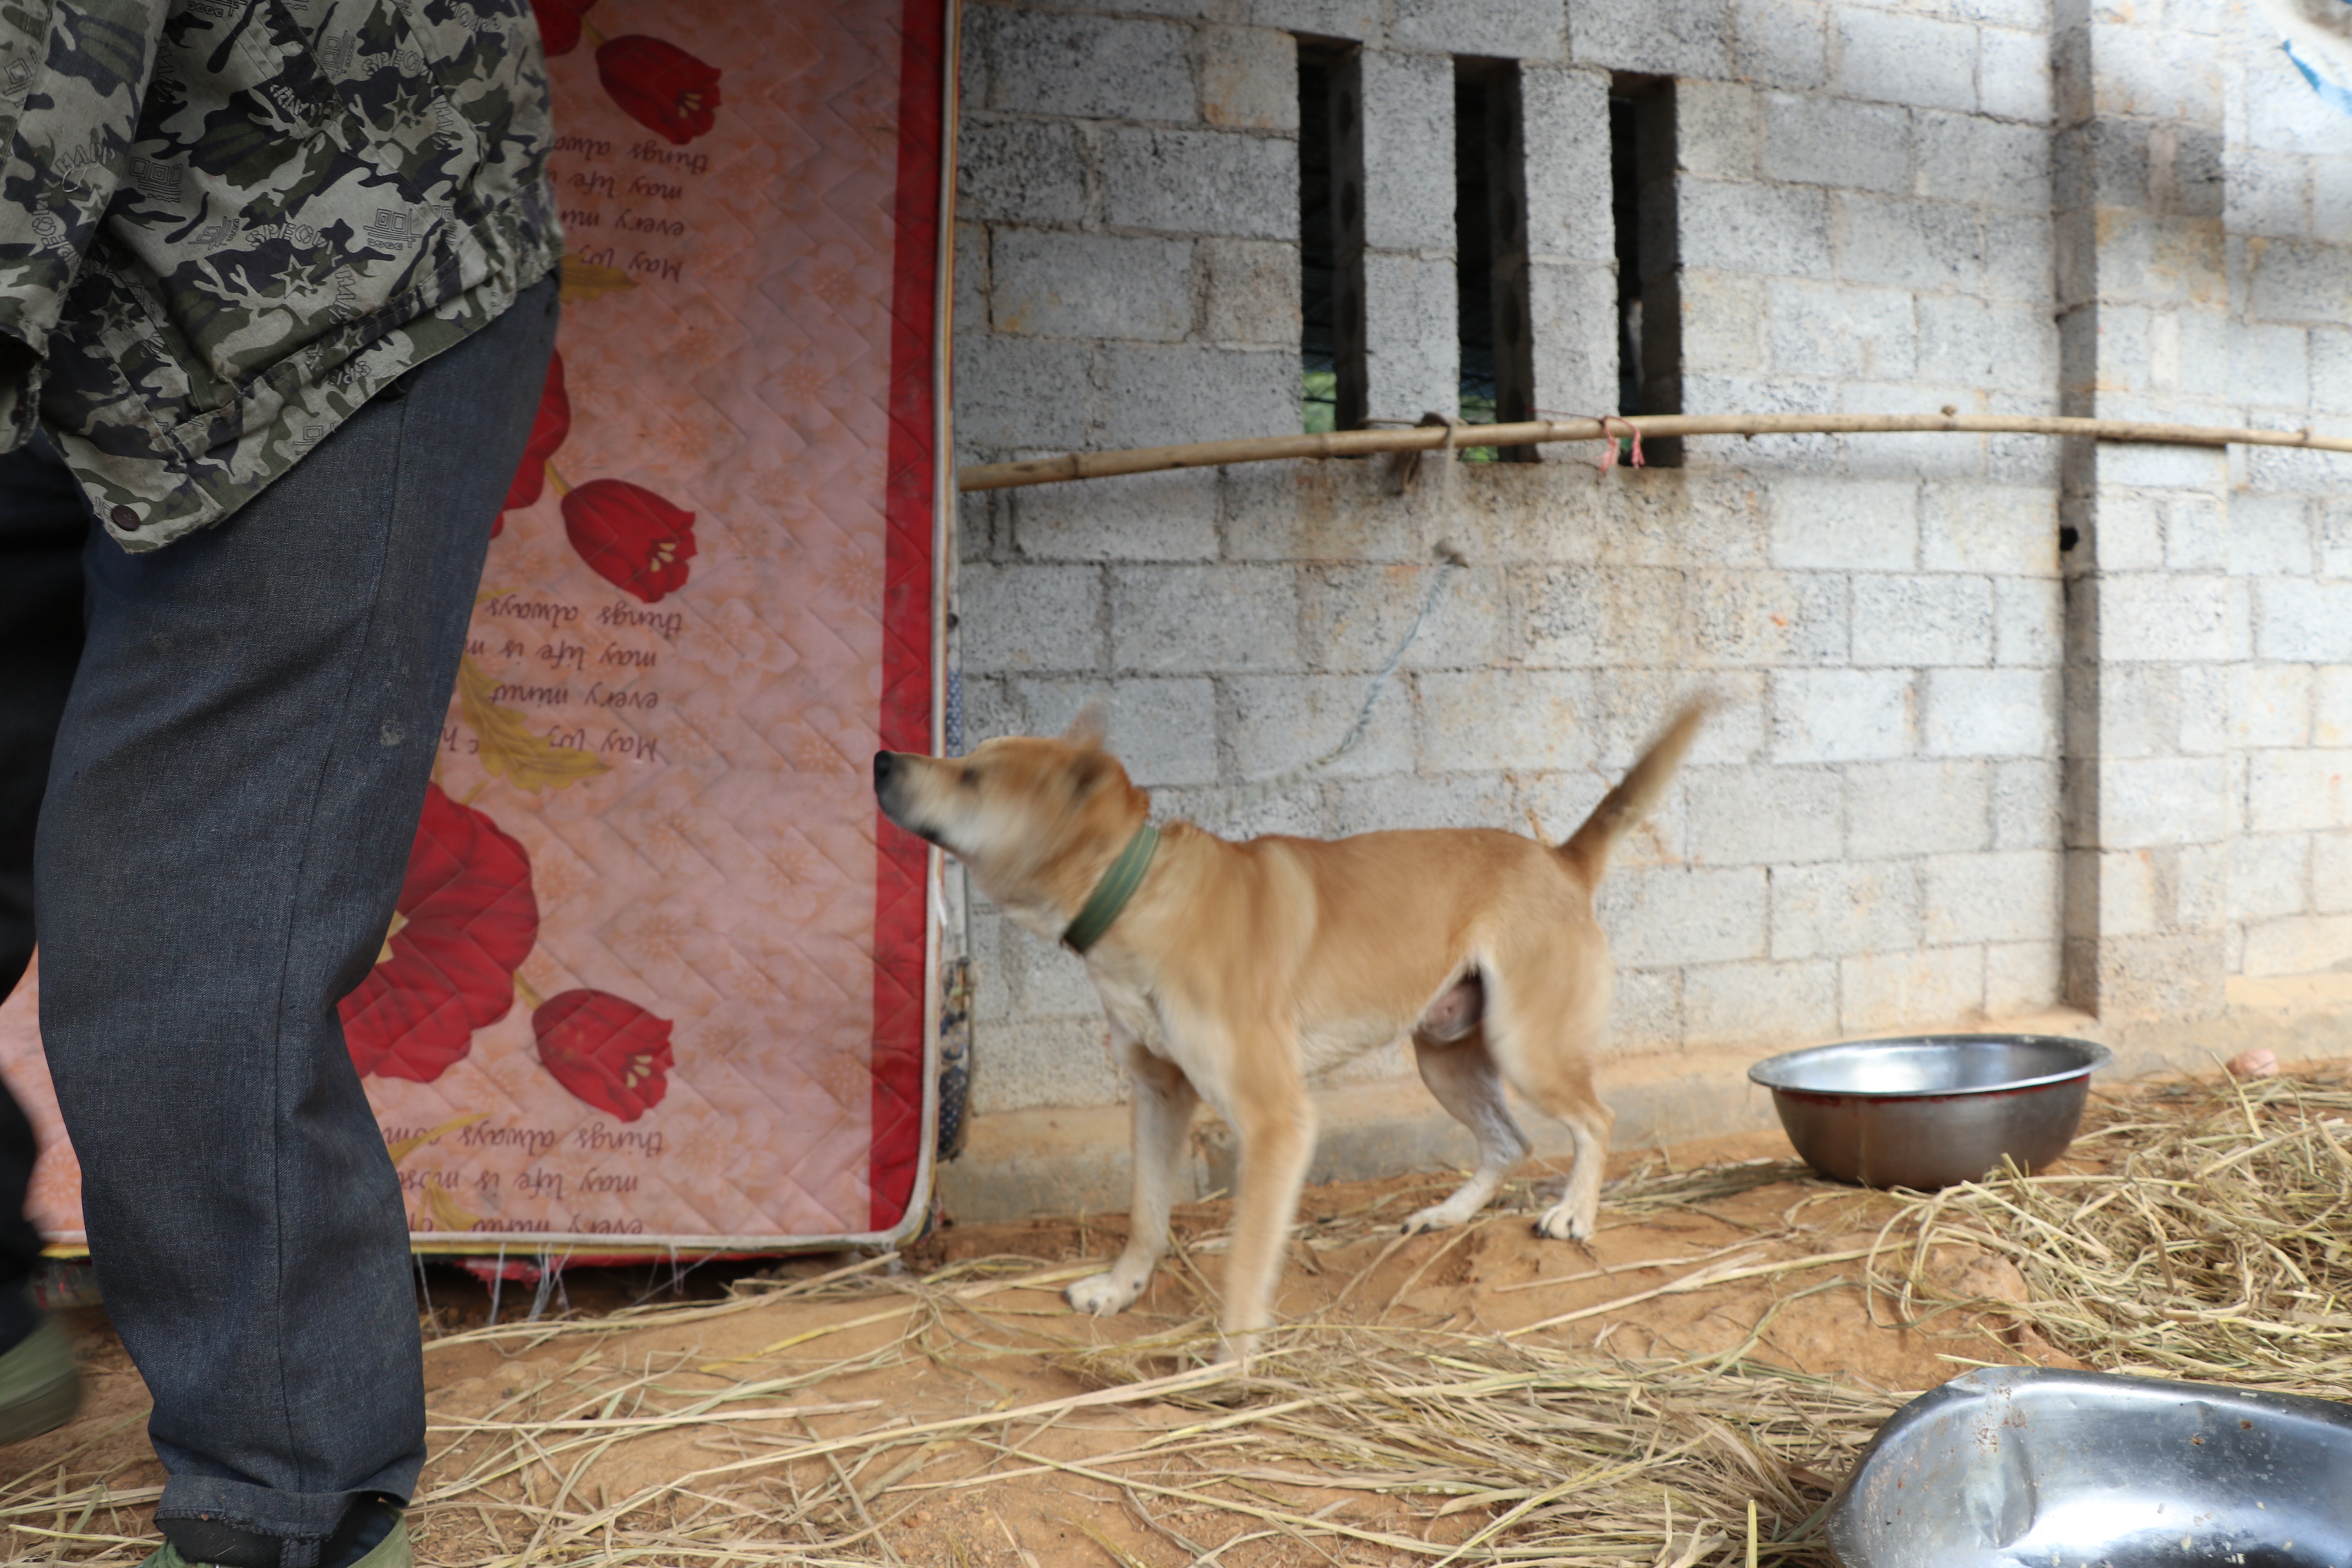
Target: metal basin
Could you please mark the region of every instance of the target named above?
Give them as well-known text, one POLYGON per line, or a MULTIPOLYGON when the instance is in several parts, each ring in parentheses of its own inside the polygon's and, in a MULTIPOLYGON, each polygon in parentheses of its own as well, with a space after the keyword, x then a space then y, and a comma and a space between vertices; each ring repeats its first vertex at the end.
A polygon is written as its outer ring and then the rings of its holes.
POLYGON ((2251 1393, 2222 1386, 2029 1367, 1973 1371, 1906 1405, 1882 1427, 1832 1503, 1828 1536, 1842 1568, 2149 1568, 2229 1563, 2255 1568, 2318 1568, 2352 1563, 2352 1408, 2328 1400, 2251 1393))
POLYGON ((2111 1060, 2111 1052, 2095 1042, 2052 1037, 2011 1035, 1955 1035, 1844 1043, 1782 1054, 1754 1065, 1748 1076, 1769 1089, 1791 1142, 1805 1162, 1828 1177, 1875 1186, 1928 1190, 1981 1177, 2006 1156, 2032 1170, 2063 1154, 2078 1128, 2091 1072, 2111 1060))

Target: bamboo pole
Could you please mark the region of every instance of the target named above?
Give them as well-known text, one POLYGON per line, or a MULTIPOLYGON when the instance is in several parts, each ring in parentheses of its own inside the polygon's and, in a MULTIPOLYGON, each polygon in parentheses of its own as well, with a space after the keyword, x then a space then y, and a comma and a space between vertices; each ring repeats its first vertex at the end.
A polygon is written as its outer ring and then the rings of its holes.
MULTIPOLYGON (((2352 437, 2315 436, 2309 428, 2285 431, 2074 417, 1966 415, 1733 415, 1555 419, 1470 427, 1482 446, 1512 447, 1549 442, 1612 439, 1637 430, 1647 438, 1707 435, 1740 436, 1938 432, 2073 437, 2109 441, 2217 447, 2231 444, 2274 446, 2352 454, 2352 437)), ((1004 489, 1100 477, 1304 458, 1335 458, 1438 449, 1448 441, 1447 426, 1432 425, 1412 427, 1236 439, 1091 453, 1071 452, 1050 458, 966 467, 957 472, 961 491, 1004 489)))

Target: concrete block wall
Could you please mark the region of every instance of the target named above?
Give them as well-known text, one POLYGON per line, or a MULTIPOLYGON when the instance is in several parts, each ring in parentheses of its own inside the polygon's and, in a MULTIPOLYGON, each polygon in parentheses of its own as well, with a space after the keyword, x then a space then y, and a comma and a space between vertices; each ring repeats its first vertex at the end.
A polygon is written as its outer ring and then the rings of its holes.
MULTIPOLYGON (((1673 1056, 2032 1012, 2065 999, 2121 1009, 2208 1006, 2230 973, 2284 973, 2340 962, 2352 864, 2341 760, 2352 742, 2352 512, 2330 498, 2342 461, 1937 436, 1689 441, 1684 468, 1598 476, 1587 453, 1549 447, 1542 464, 1469 466, 1397 496, 1384 462, 1249 466, 966 496, 958 608, 968 737, 1057 730, 1088 694, 1111 700, 1113 743, 1163 810, 1234 834, 1474 825, 1568 832, 1679 696, 1704 684, 1730 697, 1659 816, 1623 851, 1601 900, 1622 970, 1615 1027, 1622 1051, 1673 1056), (1351 751, 1301 781, 1289 775, 1338 743, 1431 592, 1441 539, 1464 554, 1351 751)), ((1677 79, 1684 407, 1695 410, 2144 414, 2215 423, 2344 419, 2352 401, 2324 200, 2337 157, 2275 100, 2284 86, 2187 0, 2160 26, 2013 0, 1903 7, 1772 0, 1578 3, 1411 0, 972 4, 959 256, 958 426, 963 461, 1297 429, 1295 33, 1363 44, 1372 413, 1403 420, 1454 401, 1451 53, 1521 60, 1538 404, 1597 409, 1615 397, 1606 100, 1612 72, 1677 79), (2263 224, 2300 231, 2240 235, 2204 170, 2260 166, 2263 224)), ((1119 1097, 1080 964, 973 906, 978 1110, 1105 1104, 1119 1097)), ((1350 1069, 1358 1080, 1411 1077, 1392 1050, 1350 1069)))

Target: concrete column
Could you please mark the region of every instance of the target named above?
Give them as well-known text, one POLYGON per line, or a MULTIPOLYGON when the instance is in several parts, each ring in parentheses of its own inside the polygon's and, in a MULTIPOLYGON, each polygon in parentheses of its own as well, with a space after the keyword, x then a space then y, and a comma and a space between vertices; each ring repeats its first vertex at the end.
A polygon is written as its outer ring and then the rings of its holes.
POLYGON ((1369 413, 1375 418, 1414 420, 1426 412, 1455 413, 1458 409, 1460 372, 1455 270, 1454 64, 1451 56, 1366 51, 1361 58, 1363 127, 1366 336, 1369 413))
MULTIPOLYGON (((2066 579, 2064 979, 2067 999, 2109 1020, 2211 1017, 2225 1005, 2229 842, 2235 832, 2225 673, 2247 635, 2228 574, 2229 461, 2221 450, 2080 444, 2066 456, 2060 504, 2062 562, 2066 579)), ((2217 11, 2194 3, 2125 21, 2088 0, 2059 0, 2053 42, 2058 118, 2054 206, 2063 408, 2068 415, 2228 424, 2228 303, 2222 225, 2223 96, 2218 67, 2217 11)))

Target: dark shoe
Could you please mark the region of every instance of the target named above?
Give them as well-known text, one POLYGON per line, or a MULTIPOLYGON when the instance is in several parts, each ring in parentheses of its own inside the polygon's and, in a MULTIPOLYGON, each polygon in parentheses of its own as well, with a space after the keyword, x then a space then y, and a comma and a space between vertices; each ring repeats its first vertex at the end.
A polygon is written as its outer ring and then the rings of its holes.
POLYGON ((53 1319, 44 1316, 36 1328, 15 1346, 0 1355, 0 1445, 11 1444, 53 1430, 71 1418, 79 1404, 80 1385, 71 1346, 62 1327, 53 1319))
MULTIPOLYGON (((404 1518, 395 1517, 388 1532, 347 1568, 413 1568, 413 1556, 404 1518)), ((168 1542, 144 1560, 141 1568, 207 1568, 206 1563, 184 1557, 175 1546, 168 1542)), ((332 1556, 323 1559, 332 1568, 332 1556)))

